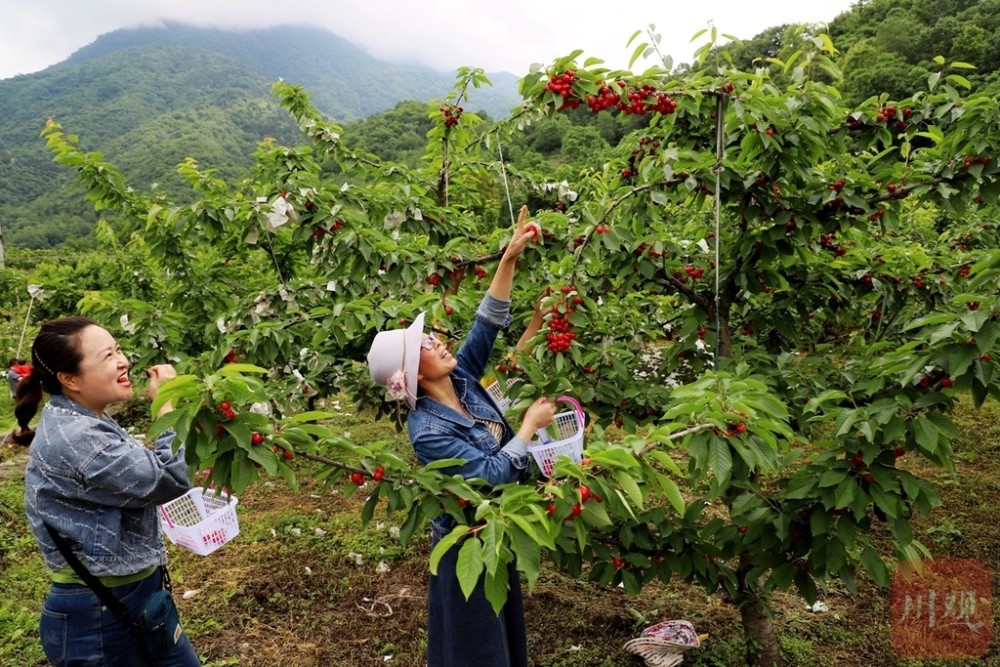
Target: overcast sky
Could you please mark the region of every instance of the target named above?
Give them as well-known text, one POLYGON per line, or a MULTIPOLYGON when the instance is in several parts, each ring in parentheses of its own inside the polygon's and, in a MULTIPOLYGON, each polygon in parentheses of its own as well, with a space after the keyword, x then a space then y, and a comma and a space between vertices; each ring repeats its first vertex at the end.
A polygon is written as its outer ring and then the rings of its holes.
POLYGON ((661 50, 678 62, 691 62, 694 49, 705 42, 690 43, 691 36, 712 23, 720 32, 748 39, 768 27, 785 23, 827 22, 850 7, 855 0, 610 0, 149 0, 0 0, 0 78, 39 71, 64 59, 102 34, 124 27, 155 25, 162 19, 212 27, 257 28, 289 24, 303 24, 324 27, 380 59, 402 63, 417 63, 448 72, 462 66, 481 67, 489 72, 506 71, 522 77, 533 63, 547 63, 576 49, 600 58, 611 68, 626 68, 632 50, 626 45, 632 33, 653 24, 662 36, 661 50))

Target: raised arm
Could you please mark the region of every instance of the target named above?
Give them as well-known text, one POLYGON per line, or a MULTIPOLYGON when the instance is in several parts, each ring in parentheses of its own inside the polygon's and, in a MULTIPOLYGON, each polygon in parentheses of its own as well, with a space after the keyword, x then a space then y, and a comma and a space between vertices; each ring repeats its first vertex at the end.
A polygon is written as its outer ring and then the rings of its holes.
POLYGON ((541 236, 541 229, 539 224, 533 221, 527 222, 528 212, 527 206, 522 206, 520 211, 513 235, 499 263, 487 293, 496 299, 509 302, 511 298, 512 283, 517 261, 526 246, 530 242, 537 241, 541 236))
POLYGON ((536 301, 532 317, 517 343, 515 348, 520 352, 525 352, 530 351, 529 343, 535 336, 538 332, 543 324, 544 318, 541 306, 544 295, 539 297, 536 301))

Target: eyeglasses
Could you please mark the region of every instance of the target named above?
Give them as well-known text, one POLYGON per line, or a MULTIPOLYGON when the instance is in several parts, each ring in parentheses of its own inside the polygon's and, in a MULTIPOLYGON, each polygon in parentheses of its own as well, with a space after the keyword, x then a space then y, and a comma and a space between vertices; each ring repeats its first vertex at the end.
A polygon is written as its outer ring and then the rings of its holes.
POLYGON ((435 346, 439 339, 432 333, 427 334, 421 342, 420 347, 423 350, 432 350, 435 346))

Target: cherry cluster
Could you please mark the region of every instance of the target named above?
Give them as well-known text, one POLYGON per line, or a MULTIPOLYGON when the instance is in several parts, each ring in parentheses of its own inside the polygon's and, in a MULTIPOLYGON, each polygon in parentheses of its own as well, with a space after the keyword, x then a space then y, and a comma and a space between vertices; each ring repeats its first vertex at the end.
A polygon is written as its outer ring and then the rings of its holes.
POLYGON ((704 276, 705 270, 703 267, 696 267, 692 265, 688 265, 684 267, 685 274, 693 279, 699 279, 704 276))
POLYGON ((549 331, 546 335, 548 350, 554 354, 566 353, 577 336, 573 330, 573 326, 568 317, 573 311, 572 304, 583 304, 583 299, 578 295, 576 285, 562 287, 561 292, 569 298, 556 304, 550 310, 550 318, 548 324, 549 331))
POLYGON ((344 222, 338 218, 330 228, 326 228, 322 226, 318 226, 313 229, 312 234, 315 237, 321 237, 329 233, 335 233, 345 226, 344 222))
POLYGON ((221 414, 227 419, 232 419, 236 417, 236 412, 232 407, 231 403, 227 401, 224 401, 219 403, 218 407, 221 414))
POLYGON ((445 127, 452 127, 458 124, 464 110, 462 106, 458 105, 444 105, 438 110, 443 114, 445 127))
POLYGON ((657 258, 661 257, 663 253, 656 250, 653 244, 642 242, 635 248, 634 253, 635 255, 640 256, 647 253, 652 258, 657 258))
POLYGON ((921 377, 917 384, 921 388, 928 388, 934 386, 938 386, 942 388, 952 388, 953 382, 949 375, 943 369, 937 368, 931 372, 921 377))
MULTIPOLYGON (((678 104, 668 95, 649 84, 629 88, 629 84, 623 80, 618 80, 617 85, 620 92, 602 82, 597 82, 600 87, 597 94, 587 94, 586 99, 587 105, 593 113, 614 109, 629 115, 643 115, 647 113, 657 112, 663 115, 673 114, 678 104)), ((557 111, 564 111, 578 108, 582 101, 572 85, 579 80, 574 70, 567 70, 561 73, 552 74, 545 88, 545 92, 553 92, 562 97, 563 102, 557 111)))
POLYGON ((563 97, 563 103, 559 110, 574 109, 578 108, 580 104, 580 99, 574 93, 572 85, 577 79, 576 73, 572 70, 567 70, 562 73, 553 75, 547 84, 545 90, 549 92, 553 92, 563 97))
POLYGON ((837 256, 843 256, 846 252, 846 248, 843 246, 837 243, 836 235, 836 231, 832 231, 828 233, 821 234, 820 239, 820 245, 825 248, 832 250, 837 256))

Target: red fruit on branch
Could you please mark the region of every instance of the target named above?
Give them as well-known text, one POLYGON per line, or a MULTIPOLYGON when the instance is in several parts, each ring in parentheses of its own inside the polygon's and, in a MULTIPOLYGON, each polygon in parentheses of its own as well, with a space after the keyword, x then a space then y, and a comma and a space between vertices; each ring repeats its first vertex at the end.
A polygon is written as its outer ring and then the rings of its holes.
POLYGON ((740 525, 742 526, 739 526, 738 531, 740 534, 744 534, 748 531, 748 527, 744 525, 740 525))
POLYGON ((381 465, 376 467, 372 475, 373 479, 376 481, 381 481, 384 476, 384 469, 381 465))
POLYGON ((231 411, 231 404, 228 402, 224 402, 219 403, 219 407, 220 411, 225 412, 231 411))
POLYGON ((614 557, 612 561, 613 566, 615 570, 621 570, 624 565, 624 560, 618 557, 614 557))
POLYGON ((549 517, 555 516, 556 506, 554 502, 549 502, 546 508, 546 512, 549 517))
POLYGON ((581 503, 585 503, 591 496, 591 492, 590 488, 586 485, 579 485, 578 490, 581 499, 581 503))
POLYGON ((253 432, 251 436, 251 445, 259 445, 263 442, 264 438, 262 434, 258 432, 253 432))
POLYGON ((293 460, 294 456, 293 452, 289 450, 283 450, 282 454, 284 459, 289 460, 293 460))
POLYGON ((364 484, 364 475, 360 472, 353 472, 350 476, 351 481, 355 484, 359 486, 364 484))

